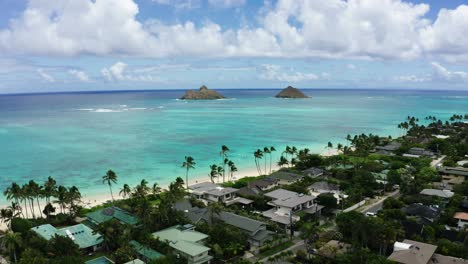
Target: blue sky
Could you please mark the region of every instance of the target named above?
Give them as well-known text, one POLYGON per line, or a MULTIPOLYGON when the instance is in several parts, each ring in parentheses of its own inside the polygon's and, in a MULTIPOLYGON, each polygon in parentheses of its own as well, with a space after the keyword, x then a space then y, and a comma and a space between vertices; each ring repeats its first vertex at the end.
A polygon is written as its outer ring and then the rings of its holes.
POLYGON ((142 89, 179 89, 196 88, 203 84, 215 88, 277 88, 289 85, 305 88, 335 88, 468 89, 468 7, 466 1, 454 0, 445 1, 423 0, 404 1, 400 0, 280 0, 274 1, 236 0, 0 0, 0 93, 44 92, 55 91, 142 89))

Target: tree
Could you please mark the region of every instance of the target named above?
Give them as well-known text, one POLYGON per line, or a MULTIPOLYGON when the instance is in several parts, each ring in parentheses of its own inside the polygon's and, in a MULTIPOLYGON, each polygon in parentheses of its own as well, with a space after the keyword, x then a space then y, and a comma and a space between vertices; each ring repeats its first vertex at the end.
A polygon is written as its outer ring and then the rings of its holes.
POLYGON ((269 154, 270 158, 270 167, 269 172, 271 175, 272 169, 272 152, 276 152, 276 149, 272 146, 270 146, 270 147, 269 151, 270 150, 269 154))
POLYGON ((51 203, 47 203, 43 210, 44 215, 45 214, 47 219, 49 219, 50 215, 55 212, 55 208, 51 203))
POLYGON ((11 229, 11 221, 14 217, 14 214, 12 210, 7 208, 4 208, 0 209, 0 218, 2 222, 6 224, 9 229, 11 229))
POLYGON ((151 190, 153 195, 156 197, 161 191, 162 190, 158 183, 154 183, 151 190))
POLYGON ((230 174, 230 181, 233 177, 234 172, 236 172, 238 170, 235 164, 231 159, 228 163, 229 170, 230 174))
POLYGON ((102 176, 102 182, 108 184, 112 200, 114 203, 114 199, 112 191, 112 184, 113 184, 117 183, 117 179, 118 177, 114 171, 110 170, 108 170, 106 174, 107 175, 102 176))
POLYGON ((185 160, 182 165, 183 168, 186 168, 186 188, 188 189, 189 182, 188 179, 189 170, 192 169, 194 169, 196 164, 194 158, 190 156, 185 156, 185 160))
POLYGON ((220 154, 222 158, 223 164, 222 177, 223 175, 223 184, 225 181, 225 167, 227 163, 228 157, 227 153, 231 150, 225 145, 222 145, 220 154))
POLYGON ((325 208, 331 208, 329 209, 336 208, 337 206, 337 200, 332 193, 323 193, 317 196, 317 203, 323 206, 325 206, 325 208))
MULTIPOLYGON (((263 153, 266 154, 267 154, 271 155, 271 151, 270 151, 269 147, 264 147, 263 153)), ((267 171, 267 160, 265 157, 264 166, 264 172, 266 175, 267 171)), ((271 169, 271 166, 270 167, 271 169)))
POLYGON ((262 175, 261 167, 260 164, 259 160, 263 158, 263 154, 262 150, 258 149, 254 152, 254 158, 258 173, 259 173, 259 176, 262 175))
POLYGON ((289 161, 283 156, 281 156, 279 161, 278 162, 278 167, 279 165, 282 169, 282 167, 289 164, 289 161))
MULTIPOLYGON (((4 192, 4 194, 7 200, 12 201, 13 201, 18 204, 19 204, 21 199, 22 199, 22 190, 20 186, 15 182, 12 182, 9 188, 8 186, 4 192)), ((25 203, 25 207, 27 211, 26 205, 25 203)))
POLYGON ((44 196, 46 199, 46 203, 50 203, 50 197, 52 197, 56 194, 57 188, 55 179, 53 179, 50 175, 47 180, 44 184, 44 188, 43 190, 44 196))
POLYGON ((119 193, 123 198, 129 197, 129 196, 131 193, 131 189, 129 185, 128 184, 124 184, 122 188, 119 193))
POLYGON ((2 244, 2 246, 8 250, 11 256, 13 256, 14 262, 15 263, 17 263, 17 251, 22 244, 22 239, 20 233, 16 233, 11 231, 7 231, 3 237, 2 244))
POLYGON ((316 224, 308 222, 304 223, 300 229, 301 233, 301 237, 304 241, 304 244, 308 252, 314 247, 313 245, 316 240, 317 242, 318 236, 318 232, 319 230, 316 224))
POLYGON ((67 191, 66 187, 60 185, 57 189, 57 201, 54 202, 60 205, 61 213, 64 213, 64 210, 66 206, 67 200, 67 191))
POLYGON ((48 243, 49 249, 55 256, 78 256, 80 253, 78 245, 73 242, 69 237, 65 236, 58 235, 56 234, 50 239, 48 243))
POLYGON ((214 179, 218 176, 218 166, 215 164, 211 165, 210 166, 210 170, 211 170, 209 174, 210 179, 212 183, 214 183, 214 179))

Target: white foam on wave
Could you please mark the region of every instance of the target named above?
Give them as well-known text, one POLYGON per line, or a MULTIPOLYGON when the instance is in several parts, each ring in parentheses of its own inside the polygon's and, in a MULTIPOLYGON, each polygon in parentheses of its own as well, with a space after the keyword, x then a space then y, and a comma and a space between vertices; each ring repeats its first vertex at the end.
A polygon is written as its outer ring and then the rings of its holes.
POLYGON ((103 108, 98 108, 100 109, 96 109, 96 110, 92 112, 99 113, 108 113, 123 112, 120 110, 111 109, 103 108))
POLYGON ((94 111, 94 109, 92 108, 79 108, 81 109, 77 109, 75 110, 82 111, 94 111))
POLYGON ((138 107, 136 108, 131 108, 128 110, 145 110, 148 108, 138 107))
POLYGON ((166 108, 163 106, 158 106, 159 110, 160 109, 166 108))

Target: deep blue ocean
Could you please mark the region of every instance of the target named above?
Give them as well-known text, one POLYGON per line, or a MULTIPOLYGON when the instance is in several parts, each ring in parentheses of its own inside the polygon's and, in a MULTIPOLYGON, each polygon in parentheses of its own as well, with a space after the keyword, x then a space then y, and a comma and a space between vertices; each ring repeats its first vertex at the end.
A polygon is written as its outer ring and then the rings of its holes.
POLYGON ((345 143, 346 134, 367 133, 397 136, 402 135, 396 126, 409 115, 420 117, 431 115, 446 119, 453 114, 468 114, 468 92, 458 91, 361 90, 304 90, 312 99, 277 99, 273 97, 279 90, 274 89, 262 90, 218 90, 231 99, 211 101, 177 101, 184 91, 155 91, 99 92, 9 95, 0 95, 0 189, 4 190, 12 181, 22 183, 31 179, 42 182, 49 176, 53 176, 61 184, 78 186, 84 195, 108 191, 107 186, 101 183, 101 177, 109 169, 113 169, 119 176, 118 189, 125 183, 133 185, 144 178, 151 183, 156 181, 163 185, 185 173, 181 166, 185 155, 192 155, 197 162, 192 179, 209 174, 209 164, 222 162, 219 153, 221 145, 227 145, 231 150, 229 157, 236 163, 239 170, 252 169, 255 165, 252 153, 258 148, 273 146, 279 150, 273 156, 276 160, 286 145, 309 148, 318 153, 323 152, 328 141, 345 143))

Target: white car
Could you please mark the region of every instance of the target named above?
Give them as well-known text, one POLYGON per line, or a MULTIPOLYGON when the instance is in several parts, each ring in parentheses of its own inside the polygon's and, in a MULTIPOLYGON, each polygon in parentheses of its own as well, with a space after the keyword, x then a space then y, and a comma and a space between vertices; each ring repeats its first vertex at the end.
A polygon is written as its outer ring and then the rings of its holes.
POLYGON ((375 217, 376 215, 376 213, 370 212, 366 212, 365 215, 371 217, 375 217))

